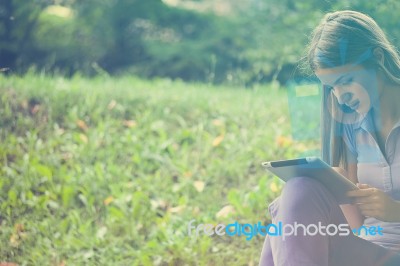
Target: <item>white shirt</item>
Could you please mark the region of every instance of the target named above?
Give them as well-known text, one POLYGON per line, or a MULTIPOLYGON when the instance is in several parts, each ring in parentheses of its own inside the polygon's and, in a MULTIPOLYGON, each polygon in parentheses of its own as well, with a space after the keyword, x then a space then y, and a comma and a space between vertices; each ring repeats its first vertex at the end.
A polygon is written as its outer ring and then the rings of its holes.
MULTIPOLYGON (((389 134, 385 144, 386 159, 371 133, 375 130, 371 115, 372 117, 373 108, 371 111, 362 119, 358 122, 353 124, 344 126, 344 133, 343 137, 350 151, 354 154, 357 159, 357 173, 359 183, 364 183, 377 188, 383 191, 396 200, 400 200, 400 121, 393 127, 389 134)), ((366 226, 381 226, 383 229, 383 235, 361 235, 359 236, 384 247, 400 251, 400 222, 392 223, 384 222, 372 217, 368 217, 363 224, 366 226)))

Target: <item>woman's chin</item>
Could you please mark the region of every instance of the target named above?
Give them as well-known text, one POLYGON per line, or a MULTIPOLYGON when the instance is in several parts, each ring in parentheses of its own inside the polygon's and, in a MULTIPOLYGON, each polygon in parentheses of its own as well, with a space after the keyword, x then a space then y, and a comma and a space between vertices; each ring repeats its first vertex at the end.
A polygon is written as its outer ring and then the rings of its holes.
POLYGON ((365 106, 361 105, 360 104, 357 108, 353 109, 356 112, 361 115, 364 115, 368 113, 370 109, 371 108, 366 108, 365 106))

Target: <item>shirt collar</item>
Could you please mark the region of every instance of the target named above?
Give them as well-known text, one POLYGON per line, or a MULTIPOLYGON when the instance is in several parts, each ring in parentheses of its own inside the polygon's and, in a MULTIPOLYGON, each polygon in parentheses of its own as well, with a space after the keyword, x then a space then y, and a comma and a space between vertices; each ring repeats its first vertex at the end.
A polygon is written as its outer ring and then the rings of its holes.
MULTIPOLYGON (((358 121, 353 124, 353 128, 354 130, 363 129, 368 132, 372 132, 376 130, 372 119, 373 113, 376 112, 374 108, 376 107, 374 107, 370 109, 368 113, 363 115, 358 121)), ((400 127, 400 120, 398 121, 397 121, 391 130, 396 129, 394 128, 400 127)))

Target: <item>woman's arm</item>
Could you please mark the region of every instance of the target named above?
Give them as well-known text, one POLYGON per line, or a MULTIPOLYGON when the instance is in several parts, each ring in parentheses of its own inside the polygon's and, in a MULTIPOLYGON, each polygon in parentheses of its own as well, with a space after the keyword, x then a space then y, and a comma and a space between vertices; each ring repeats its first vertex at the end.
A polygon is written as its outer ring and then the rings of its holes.
MULTIPOLYGON (((353 204, 342 204, 344 205, 340 205, 342 211, 348 222, 348 223, 352 229, 357 228, 358 228, 363 225, 365 217, 361 214, 360 210, 353 204)), ((352 182, 356 184, 358 182, 357 175, 357 164, 353 163, 352 163, 348 165, 347 173, 343 168, 334 167, 335 170, 347 178, 352 182)))
POLYGON ((369 217, 373 217, 379 220, 389 222, 400 222, 400 202, 393 199, 383 191, 379 189, 372 187, 367 184, 358 184, 359 190, 354 190, 347 193, 348 196, 353 198, 353 202, 358 205, 357 207, 363 215, 369 217))
MULTIPOLYGON (((347 193, 349 197, 353 198, 353 204, 340 205, 341 208, 351 228, 357 228, 363 225, 365 217, 374 217, 379 220, 389 222, 400 222, 400 201, 396 201, 382 191, 366 184, 357 184, 360 189, 351 191, 347 193)), ((348 163, 347 171, 341 168, 334 167, 334 169, 354 183, 358 183, 356 158, 347 149, 347 157, 351 163, 348 163)))
MULTIPOLYGON (((363 225, 365 217, 361 213, 357 206, 354 204, 344 204, 340 205, 341 209, 349 224, 352 229, 357 228, 363 225)), ((355 184, 359 183, 358 182, 357 171, 357 163, 355 163, 357 159, 354 154, 349 151, 347 147, 345 147, 345 151, 347 154, 348 162, 347 171, 341 168, 337 167, 333 167, 334 169, 355 184)))
POLYGON ((340 207, 343 213, 346 218, 351 229, 358 228, 362 226, 364 221, 364 217, 356 206, 352 204, 342 204, 344 205, 340 205, 340 207))

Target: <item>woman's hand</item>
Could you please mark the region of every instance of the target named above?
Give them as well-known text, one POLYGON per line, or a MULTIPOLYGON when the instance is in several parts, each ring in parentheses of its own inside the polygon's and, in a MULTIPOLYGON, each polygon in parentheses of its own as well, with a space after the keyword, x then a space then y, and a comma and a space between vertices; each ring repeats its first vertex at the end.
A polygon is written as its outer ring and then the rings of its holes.
POLYGON ((359 209, 361 213, 365 216, 373 217, 382 221, 391 222, 400 222, 400 202, 394 200, 389 196, 383 192, 383 191, 365 184, 356 184, 361 189, 351 191, 346 194, 353 199, 353 201, 359 209))

